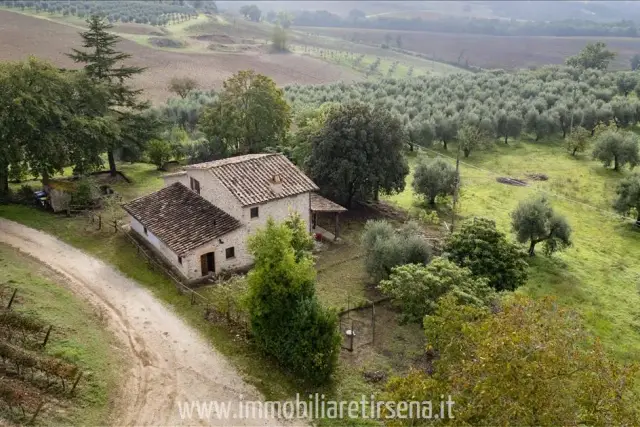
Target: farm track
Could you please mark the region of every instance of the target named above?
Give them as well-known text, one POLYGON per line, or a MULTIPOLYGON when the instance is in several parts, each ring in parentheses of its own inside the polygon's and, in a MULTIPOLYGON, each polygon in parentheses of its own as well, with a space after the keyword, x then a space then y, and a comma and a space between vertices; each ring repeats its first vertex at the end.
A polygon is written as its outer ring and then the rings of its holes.
POLYGON ((106 315, 110 327, 122 342, 130 357, 131 366, 114 407, 117 411, 110 420, 112 425, 216 425, 253 426, 280 425, 277 420, 242 419, 238 418, 237 403, 241 400, 261 400, 259 393, 244 382, 232 366, 193 330, 172 312, 138 284, 122 275, 113 268, 47 234, 5 219, 0 219, 0 242, 7 244, 33 257, 64 277, 70 290, 99 308, 106 315), (234 402, 230 413, 233 421, 212 417, 208 420, 181 419, 177 402, 206 401, 234 402))

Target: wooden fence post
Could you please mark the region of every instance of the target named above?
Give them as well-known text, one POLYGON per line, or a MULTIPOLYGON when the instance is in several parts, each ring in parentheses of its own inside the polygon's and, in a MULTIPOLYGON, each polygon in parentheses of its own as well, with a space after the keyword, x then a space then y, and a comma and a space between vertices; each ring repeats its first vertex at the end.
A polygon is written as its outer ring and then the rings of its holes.
POLYGON ((375 343, 375 302, 372 302, 372 312, 371 316, 372 328, 372 347, 375 343))
POLYGON ((70 389, 70 393, 73 393, 76 387, 83 375, 83 372, 81 371, 75 381, 73 385, 71 391, 70 389))
POLYGON ((31 418, 29 422, 29 424, 34 424, 35 420, 45 403, 45 400, 43 399, 38 406, 35 412, 31 418))
POLYGON ((10 309, 14 300, 18 289, 16 288, 15 288, 13 293, 7 306, 7 309, 10 309))
POLYGON ((51 331, 53 326, 51 325, 50 325, 47 331, 46 335, 42 344, 43 349, 46 345, 50 336, 51 331))

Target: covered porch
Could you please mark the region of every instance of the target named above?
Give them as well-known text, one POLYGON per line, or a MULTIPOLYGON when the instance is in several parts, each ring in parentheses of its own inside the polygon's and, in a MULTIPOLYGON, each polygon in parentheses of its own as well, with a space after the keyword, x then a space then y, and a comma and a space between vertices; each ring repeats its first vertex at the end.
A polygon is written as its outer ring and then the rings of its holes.
POLYGON ((340 213, 345 212, 347 209, 330 200, 327 199, 315 193, 311 193, 310 199, 311 221, 311 232, 315 234, 320 234, 324 239, 336 241, 339 239, 339 233, 340 229, 339 218, 340 213), (323 215, 332 215, 334 220, 333 233, 323 228, 318 225, 318 214, 323 215))

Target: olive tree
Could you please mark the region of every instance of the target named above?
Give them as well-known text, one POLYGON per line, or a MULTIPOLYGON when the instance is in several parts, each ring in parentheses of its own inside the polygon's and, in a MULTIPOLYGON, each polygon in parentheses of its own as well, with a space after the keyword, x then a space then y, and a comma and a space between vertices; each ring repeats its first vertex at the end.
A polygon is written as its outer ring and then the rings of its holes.
POLYGON ((508 114, 503 110, 497 114, 495 121, 495 126, 498 137, 504 137, 505 144, 508 144, 508 138, 510 137, 515 138, 519 137, 522 131, 524 124, 523 119, 519 116, 515 114, 508 114))
POLYGON ((636 216, 636 223, 640 223, 640 174, 636 173, 627 177, 620 182, 616 190, 617 198, 614 203, 614 208, 619 212, 624 215, 628 214, 633 209, 635 209, 636 216))
POLYGON ((552 208, 545 197, 541 197, 533 199, 521 201, 515 210, 511 213, 511 221, 513 230, 515 231, 518 242, 523 243, 529 243, 529 248, 528 252, 530 256, 535 256, 535 246, 539 243, 544 242, 546 255, 550 255, 571 245, 571 228, 564 217, 554 212, 552 208))
POLYGON ((464 158, 469 157, 471 152, 484 147, 489 144, 491 135, 481 127, 479 125, 465 124, 458 130, 457 137, 458 143, 464 154, 464 158))
POLYGON ((571 155, 575 157, 577 153, 585 152, 591 135, 589 131, 582 127, 579 126, 572 129, 572 131, 566 139, 565 144, 567 151, 571 153, 571 155))
POLYGON ((627 164, 632 168, 636 166, 640 161, 640 156, 638 146, 637 136, 631 132, 608 129, 598 135, 593 152, 593 158, 598 160, 606 167, 613 165, 613 170, 618 171, 627 164))
POLYGON ((424 196, 429 205, 435 206, 436 196, 442 196, 453 195, 455 190, 457 176, 455 168, 448 162, 443 159, 438 157, 420 162, 415 169, 413 183, 413 190, 418 194, 424 196))

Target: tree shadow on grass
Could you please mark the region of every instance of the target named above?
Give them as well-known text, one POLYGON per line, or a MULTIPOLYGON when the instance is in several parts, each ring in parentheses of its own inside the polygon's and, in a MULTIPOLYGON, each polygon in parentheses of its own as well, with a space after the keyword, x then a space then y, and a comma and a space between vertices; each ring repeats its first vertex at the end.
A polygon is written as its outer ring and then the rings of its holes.
POLYGON ((577 303, 585 302, 589 299, 581 287, 581 281, 569 270, 567 262, 557 256, 548 257, 540 254, 533 257, 526 259, 530 266, 528 283, 524 289, 526 293, 534 297, 552 296, 556 296, 563 300, 571 300, 577 303))

